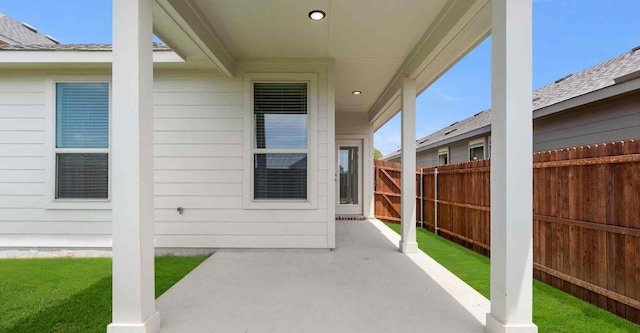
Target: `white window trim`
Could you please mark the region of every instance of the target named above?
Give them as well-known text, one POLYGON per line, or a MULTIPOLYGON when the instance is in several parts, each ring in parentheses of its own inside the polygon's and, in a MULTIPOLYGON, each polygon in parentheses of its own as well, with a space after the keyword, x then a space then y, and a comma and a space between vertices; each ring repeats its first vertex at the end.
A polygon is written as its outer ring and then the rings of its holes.
POLYGON ((45 143, 45 157, 46 161, 45 172, 45 209, 65 209, 78 210, 86 209, 93 210, 108 209, 112 209, 111 196, 112 171, 111 162, 112 112, 111 96, 112 92, 111 79, 108 77, 63 77, 59 78, 50 78, 45 81, 45 143), (109 148, 69 149, 56 147, 56 83, 109 83, 109 148), (98 153, 106 153, 109 155, 108 160, 108 199, 56 199, 56 154, 71 150, 75 152, 98 153))
POLYGON ((486 148, 485 139, 483 136, 482 138, 471 140, 468 143, 468 147, 467 151, 468 155, 467 161, 471 161, 471 154, 470 152, 472 148, 484 147, 483 148, 483 158, 481 159, 486 159, 486 155, 487 153, 486 148))
MULTIPOLYGON (((318 151, 317 147, 318 107, 318 75, 314 73, 244 73, 244 92, 243 104, 244 114, 244 138, 243 199, 243 209, 285 209, 292 210, 317 209, 318 201, 317 188, 318 184, 317 165, 317 157, 318 151), (308 128, 307 148, 299 151, 307 153, 307 200, 254 200, 253 195, 254 174, 253 161, 254 148, 253 117, 253 90, 251 85, 255 82, 304 82, 308 84, 308 110, 307 114, 308 128)), ((297 153, 294 149, 279 150, 275 149, 260 149, 260 152, 278 152, 297 153)))
POLYGON ((438 151, 438 160, 437 164, 438 166, 442 165, 446 165, 450 164, 449 151, 449 147, 447 146, 448 147, 439 148, 438 151), (447 157, 447 164, 440 164, 440 156, 443 156, 441 155, 446 155, 447 157))

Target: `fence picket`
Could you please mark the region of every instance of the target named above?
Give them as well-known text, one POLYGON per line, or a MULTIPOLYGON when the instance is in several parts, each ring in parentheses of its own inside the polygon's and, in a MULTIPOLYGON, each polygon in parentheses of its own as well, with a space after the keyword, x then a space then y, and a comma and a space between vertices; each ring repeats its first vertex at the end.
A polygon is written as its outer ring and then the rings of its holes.
MULTIPOLYGON (((536 153, 533 157, 533 190, 534 278, 546 283, 629 320, 640 324, 640 250, 640 139, 536 153)), ((452 241, 485 255, 490 255, 490 160, 486 160, 419 169, 416 173, 421 190, 417 196, 424 228, 452 241)), ((375 212, 377 219, 400 222, 400 164, 375 160, 376 189, 375 194, 375 212)))

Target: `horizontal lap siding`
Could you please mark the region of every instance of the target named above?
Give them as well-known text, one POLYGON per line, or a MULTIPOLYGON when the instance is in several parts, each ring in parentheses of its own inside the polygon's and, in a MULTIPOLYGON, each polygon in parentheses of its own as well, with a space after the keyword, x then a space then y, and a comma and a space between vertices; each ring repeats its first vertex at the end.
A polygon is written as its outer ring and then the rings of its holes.
MULTIPOLYGON (((243 145, 244 113, 243 103, 244 85, 241 75, 234 80, 216 79, 158 79, 154 86, 154 189, 156 246, 161 247, 327 247, 327 241, 327 128, 326 97, 319 98, 318 129, 318 209, 298 211, 286 210, 243 210, 243 169, 244 149, 243 145), (178 214, 177 207, 184 207, 183 214, 178 214)), ((325 95, 327 81, 320 76, 319 91, 325 95)))
POLYGON ((417 152, 416 161, 416 165, 420 167, 426 167, 437 166, 438 162, 438 150, 436 149, 429 149, 429 150, 417 152))
POLYGON ((448 145, 449 149, 449 163, 452 164, 459 163, 468 162, 469 160, 468 140, 464 140, 460 141, 454 142, 448 145))
POLYGON ((636 92, 630 94, 588 105, 573 110, 542 118, 534 121, 534 151, 541 151, 601 143, 640 138, 640 93, 636 92))
MULTIPOLYGON (((327 247, 328 193, 327 164, 327 79, 325 66, 305 65, 307 73, 311 67, 319 73, 319 92, 318 127, 318 145, 315 149, 318 163, 318 210, 243 210, 243 100, 244 88, 241 74, 235 81, 217 78, 158 78, 154 83, 154 218, 156 225, 156 245, 160 247, 327 247), (184 207, 184 214, 178 215, 176 207, 184 207)), ((0 80, 0 235, 0 247, 111 247, 111 210, 48 209, 45 202, 47 169, 47 130, 46 81, 43 77, 33 79, 8 78, 0 80)))
POLYGON ((107 247, 111 245, 111 212, 106 210, 45 210, 46 144, 46 91, 45 79, 4 78, 0 80, 0 247, 107 247))

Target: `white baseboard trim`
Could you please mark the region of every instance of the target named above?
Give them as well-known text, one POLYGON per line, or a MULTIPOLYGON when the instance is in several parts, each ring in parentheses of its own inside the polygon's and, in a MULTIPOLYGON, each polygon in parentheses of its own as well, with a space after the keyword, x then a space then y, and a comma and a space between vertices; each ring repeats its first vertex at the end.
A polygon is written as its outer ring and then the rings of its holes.
POLYGON ((160 332, 160 316, 159 312, 156 312, 148 318, 144 323, 136 324, 126 324, 112 323, 107 326, 107 333, 156 333, 160 332))
POLYGON ((502 323, 499 319, 495 318, 491 313, 487 313, 486 320, 486 327, 485 332, 488 333, 538 333, 538 328, 534 323, 528 324, 506 324, 502 323))

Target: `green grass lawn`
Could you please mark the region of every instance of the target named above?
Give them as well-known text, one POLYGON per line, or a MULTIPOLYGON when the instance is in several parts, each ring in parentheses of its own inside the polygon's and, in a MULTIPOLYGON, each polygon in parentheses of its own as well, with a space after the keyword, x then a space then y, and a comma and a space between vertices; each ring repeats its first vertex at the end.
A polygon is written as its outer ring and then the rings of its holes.
MULTIPOLYGON (((106 332, 106 327, 111 321, 111 258, 96 258, 76 259, 66 258, 64 259, 0 259, 0 332, 22 333, 45 332, 67 333, 78 332, 106 332)), ((156 298, 163 293, 201 263, 207 257, 157 257, 155 263, 156 298)))
MULTIPOLYGON (((617 333, 640 332, 640 326, 634 324, 588 303, 536 280, 533 280, 533 322, 538 325, 540 333, 567 333, 571 332, 590 333, 617 333)), ((483 295, 488 298, 490 293, 490 262, 488 258, 431 233, 423 229, 417 228, 417 240, 419 248, 483 295)), ((400 234, 400 225, 387 223, 389 227, 400 234)))

